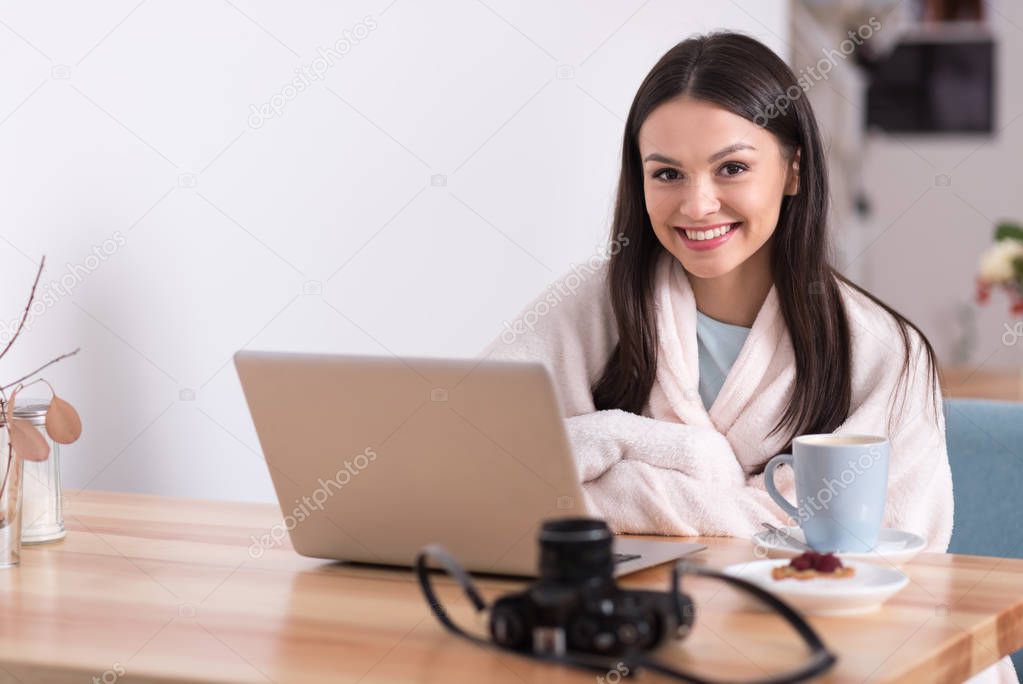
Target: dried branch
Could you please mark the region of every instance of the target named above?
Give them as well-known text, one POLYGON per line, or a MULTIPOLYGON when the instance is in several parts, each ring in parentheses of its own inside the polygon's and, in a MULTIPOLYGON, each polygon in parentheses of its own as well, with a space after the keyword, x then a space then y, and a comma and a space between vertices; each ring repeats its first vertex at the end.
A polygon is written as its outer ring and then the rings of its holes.
POLYGON ((32 304, 39 280, 43 271, 45 263, 45 254, 41 261, 31 290, 29 299, 21 318, 17 328, 12 337, 2 351, 0 351, 0 359, 4 356, 16 340, 26 321, 32 304))
POLYGON ((52 395, 56 394, 51 384, 44 378, 38 378, 18 388, 19 392, 24 389, 38 383, 43 383, 49 386, 52 395))
POLYGON ((77 354, 81 349, 77 347, 74 351, 66 353, 44 364, 44 365, 29 373, 17 380, 1 387, 0 390, 7 389, 36 374, 51 365, 63 359, 77 354))

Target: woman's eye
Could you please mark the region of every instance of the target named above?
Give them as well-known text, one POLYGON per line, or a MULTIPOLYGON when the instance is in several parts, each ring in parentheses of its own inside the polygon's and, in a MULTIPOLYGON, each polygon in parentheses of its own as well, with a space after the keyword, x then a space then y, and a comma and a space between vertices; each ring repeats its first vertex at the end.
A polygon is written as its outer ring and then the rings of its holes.
MULTIPOLYGON (((653 174, 653 178, 665 182, 669 182, 678 180, 682 178, 681 174, 674 168, 663 168, 653 174)), ((747 171, 748 167, 744 164, 732 162, 733 163, 727 163, 721 167, 720 171, 724 173, 725 177, 735 177, 747 171)))

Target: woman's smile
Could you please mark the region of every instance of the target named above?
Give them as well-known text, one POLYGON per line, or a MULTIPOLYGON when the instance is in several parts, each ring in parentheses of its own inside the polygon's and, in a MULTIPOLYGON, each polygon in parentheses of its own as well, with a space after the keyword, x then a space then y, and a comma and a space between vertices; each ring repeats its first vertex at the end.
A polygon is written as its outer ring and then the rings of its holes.
POLYGON ((702 228, 697 228, 686 226, 678 226, 674 228, 685 246, 696 251, 704 251, 713 249, 727 242, 736 231, 742 226, 742 222, 718 224, 702 228))

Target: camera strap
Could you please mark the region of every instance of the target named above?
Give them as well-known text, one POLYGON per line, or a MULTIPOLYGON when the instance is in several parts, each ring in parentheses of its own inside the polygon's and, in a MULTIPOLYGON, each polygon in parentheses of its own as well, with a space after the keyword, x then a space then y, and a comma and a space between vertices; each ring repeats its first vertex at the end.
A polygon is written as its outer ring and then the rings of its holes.
MULTIPOLYGON (((428 564, 431 559, 441 564, 445 573, 454 579, 479 613, 486 611, 488 606, 476 589, 469 574, 442 546, 434 544, 423 548, 417 556, 415 566, 418 581, 433 614, 448 631, 483 647, 543 661, 598 671, 624 670, 630 675, 646 668, 692 684, 724 684, 735 680, 712 679, 689 673, 650 659, 638 652, 611 658, 576 652, 568 652, 562 655, 547 653, 525 653, 503 647, 489 640, 466 631, 452 620, 437 597, 432 584, 428 564)), ((698 575, 720 580, 746 592, 768 605, 791 625, 801 637, 811 653, 810 658, 802 665, 789 671, 752 680, 746 680, 743 684, 792 684, 818 676, 832 667, 838 659, 827 648, 817 633, 797 611, 776 596, 749 581, 684 561, 678 561, 671 568, 671 593, 676 611, 681 613, 683 604, 679 587, 682 574, 698 575)))

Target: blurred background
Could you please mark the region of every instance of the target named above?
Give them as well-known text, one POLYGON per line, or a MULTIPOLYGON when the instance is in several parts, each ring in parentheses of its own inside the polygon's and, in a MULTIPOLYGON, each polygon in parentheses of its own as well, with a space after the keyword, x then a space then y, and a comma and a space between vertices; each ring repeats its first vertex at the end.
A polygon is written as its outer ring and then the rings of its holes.
MULTIPOLYGON (((84 436, 63 452, 64 486, 240 500, 273 500, 272 489, 230 357, 239 348, 431 356, 474 356, 532 299, 565 272, 600 252, 608 234, 624 119, 641 79, 666 49, 693 34, 728 28, 752 34, 783 56, 804 81, 825 136, 831 166, 833 230, 842 270, 923 328, 943 361, 948 395, 1020 398, 1023 327, 1013 309, 1021 250, 1003 240, 1003 264, 988 260, 987 304, 978 303, 978 263, 993 246, 996 226, 1023 222, 1023 182, 1015 164, 1023 149, 1023 2, 992 1, 646 0, 475 0, 276 3, 246 0, 106 0, 93 3, 4 3, 0 16, 0 338, 8 341, 17 324, 42 255, 47 263, 26 328, 2 363, 4 384, 72 348, 83 350, 42 374, 82 412, 84 436)), ((49 396, 38 384, 25 394, 49 396)))

